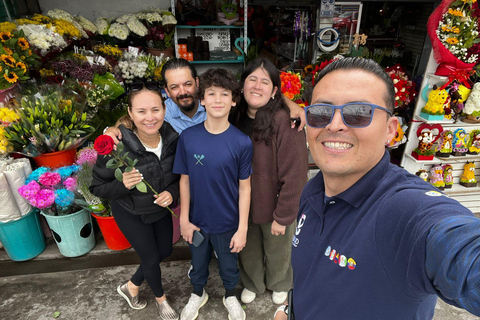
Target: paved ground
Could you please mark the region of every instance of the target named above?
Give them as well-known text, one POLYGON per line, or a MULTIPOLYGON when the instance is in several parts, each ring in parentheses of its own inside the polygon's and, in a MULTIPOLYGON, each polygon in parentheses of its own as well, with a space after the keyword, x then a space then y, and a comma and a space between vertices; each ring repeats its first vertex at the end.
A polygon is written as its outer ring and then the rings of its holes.
MULTIPOLYGON (((136 267, 132 265, 69 271, 4 277, 0 277, 0 319, 42 320, 54 319, 54 313, 59 312, 58 319, 79 320, 87 319, 97 320, 157 319, 157 313, 153 294, 145 284, 141 289, 149 303, 144 310, 134 310, 129 308, 126 303, 116 292, 117 285, 125 281, 134 271, 136 267)), ((189 267, 189 262, 184 260, 162 263, 162 268, 165 280, 164 287, 174 306, 179 312, 186 303, 191 291, 186 275, 189 267)), ((198 320, 227 319, 227 313, 221 302, 223 291, 214 259, 211 265, 210 278, 206 289, 210 296, 209 302, 201 309, 198 320)), ((246 306, 247 319, 264 320, 271 319, 276 307, 271 300, 271 294, 267 293, 260 296, 252 303, 246 306)), ((436 309, 434 320, 467 320, 480 319, 461 310, 439 302, 436 309)), ((238 297, 242 290, 238 287, 238 297)))

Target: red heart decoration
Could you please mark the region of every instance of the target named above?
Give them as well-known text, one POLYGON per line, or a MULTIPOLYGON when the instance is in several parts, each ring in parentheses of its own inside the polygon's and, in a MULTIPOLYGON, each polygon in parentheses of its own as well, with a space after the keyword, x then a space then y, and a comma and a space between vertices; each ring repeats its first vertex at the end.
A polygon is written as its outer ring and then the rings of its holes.
POLYGON ((432 125, 430 124, 424 123, 418 127, 417 132, 417 137, 420 137, 424 131, 431 131, 434 137, 434 139, 433 143, 437 141, 439 139, 440 135, 440 134, 443 130, 443 128, 440 124, 436 124, 432 125))

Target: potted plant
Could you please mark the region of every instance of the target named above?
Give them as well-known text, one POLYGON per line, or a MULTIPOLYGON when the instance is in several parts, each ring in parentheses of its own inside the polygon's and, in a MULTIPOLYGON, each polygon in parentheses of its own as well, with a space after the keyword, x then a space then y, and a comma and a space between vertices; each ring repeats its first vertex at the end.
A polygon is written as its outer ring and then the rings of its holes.
POLYGON ((73 164, 76 152, 75 148, 83 142, 95 129, 87 122, 87 114, 83 111, 86 104, 78 99, 78 94, 69 90, 63 90, 58 86, 46 86, 41 89, 35 88, 28 93, 23 95, 18 103, 17 112, 20 118, 5 129, 5 135, 12 145, 15 152, 34 157, 37 166, 46 165, 52 167, 58 167, 64 165, 73 164))
POLYGON ((82 197, 76 192, 77 188, 77 179, 78 165, 72 165, 58 168, 54 170, 48 167, 40 167, 33 171, 27 178, 24 185, 18 189, 19 194, 24 198, 33 206, 41 211, 41 213, 46 219, 53 236, 61 254, 67 257, 74 257, 82 255, 90 251, 95 245, 95 239, 93 230, 91 216, 86 208, 86 203, 82 197))
POLYGON ((93 195, 89 190, 92 179, 92 173, 97 157, 97 152, 91 147, 87 147, 80 150, 77 155, 77 164, 80 168, 78 173, 77 182, 77 188, 79 193, 82 194, 89 206, 92 215, 96 220, 108 248, 112 250, 122 250, 130 248, 130 244, 118 227, 111 213, 110 207, 107 202, 93 195))
POLYGON ((173 40, 177 21, 171 12, 160 10, 155 10, 151 12, 146 12, 139 14, 139 18, 143 21, 147 28, 148 32, 146 36, 147 44, 146 51, 152 55, 168 57, 174 57, 173 40))

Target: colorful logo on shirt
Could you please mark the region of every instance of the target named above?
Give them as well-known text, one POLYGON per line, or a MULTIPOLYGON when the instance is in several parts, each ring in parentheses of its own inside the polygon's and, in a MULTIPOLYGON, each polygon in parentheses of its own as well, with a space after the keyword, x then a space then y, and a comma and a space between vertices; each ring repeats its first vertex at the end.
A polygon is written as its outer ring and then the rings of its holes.
POLYGON ((440 192, 436 191, 428 191, 424 193, 428 196, 437 197, 442 196, 444 195, 440 192))
POLYGON ((330 257, 328 258, 336 264, 338 264, 341 268, 348 266, 348 269, 353 270, 356 268, 356 263, 354 259, 352 258, 348 258, 344 255, 342 255, 335 250, 328 246, 325 252, 325 256, 330 257))
POLYGON ((195 164, 195 165, 199 164, 203 165, 204 164, 200 161, 204 159, 204 155, 200 155, 194 154, 194 158, 198 161, 195 164))
POLYGON ((306 219, 306 215, 304 214, 303 213, 301 217, 298 221, 297 226, 295 233, 293 237, 292 244, 295 247, 297 247, 299 243, 299 239, 296 237, 299 235, 304 224, 306 219))

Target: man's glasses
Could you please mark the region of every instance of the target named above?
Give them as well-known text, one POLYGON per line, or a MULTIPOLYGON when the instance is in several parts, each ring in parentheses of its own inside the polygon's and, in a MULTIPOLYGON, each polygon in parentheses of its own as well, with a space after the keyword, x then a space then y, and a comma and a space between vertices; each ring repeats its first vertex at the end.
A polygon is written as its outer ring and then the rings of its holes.
POLYGON ((392 112, 389 110, 380 106, 368 103, 357 102, 337 106, 326 104, 315 104, 304 108, 308 126, 316 128, 324 128, 331 122, 334 116, 335 110, 340 109, 343 122, 347 126, 355 128, 361 128, 369 126, 372 120, 374 113, 374 109, 379 109, 383 110, 392 116, 392 112))
POLYGON ((129 93, 142 90, 144 88, 155 91, 161 91, 161 88, 158 82, 152 81, 149 81, 145 82, 135 82, 127 84, 126 90, 127 88, 127 93, 129 93))

